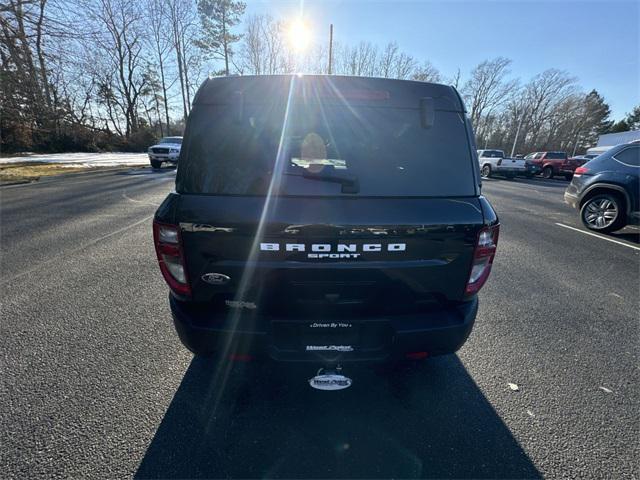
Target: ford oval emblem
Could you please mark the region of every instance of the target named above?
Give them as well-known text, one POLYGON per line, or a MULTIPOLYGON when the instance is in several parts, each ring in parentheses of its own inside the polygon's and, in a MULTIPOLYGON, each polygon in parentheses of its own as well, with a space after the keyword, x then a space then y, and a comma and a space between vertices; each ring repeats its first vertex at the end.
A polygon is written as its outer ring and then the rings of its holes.
POLYGON ((343 375, 335 373, 330 373, 326 374, 319 374, 309 380, 309 383, 312 388, 320 390, 341 390, 350 387, 352 383, 351 379, 343 375))
POLYGON ((214 285, 224 285, 230 281, 230 277, 226 275, 219 273, 207 273, 202 275, 201 279, 205 282, 214 285))

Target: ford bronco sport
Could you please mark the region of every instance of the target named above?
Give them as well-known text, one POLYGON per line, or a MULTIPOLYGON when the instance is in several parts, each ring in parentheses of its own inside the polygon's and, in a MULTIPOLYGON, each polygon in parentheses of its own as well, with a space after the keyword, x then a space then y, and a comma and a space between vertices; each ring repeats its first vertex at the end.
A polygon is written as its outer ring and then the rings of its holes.
POLYGON ((421 82, 358 77, 278 75, 211 78, 200 87, 187 123, 174 192, 170 193, 156 212, 153 229, 159 267, 170 288, 169 304, 180 340, 195 354, 240 359, 264 355, 278 361, 304 361, 323 365, 414 359, 457 351, 469 337, 478 309, 478 293, 489 275, 497 246, 499 226, 496 214, 481 192, 481 181, 472 129, 459 94, 453 87, 421 82))

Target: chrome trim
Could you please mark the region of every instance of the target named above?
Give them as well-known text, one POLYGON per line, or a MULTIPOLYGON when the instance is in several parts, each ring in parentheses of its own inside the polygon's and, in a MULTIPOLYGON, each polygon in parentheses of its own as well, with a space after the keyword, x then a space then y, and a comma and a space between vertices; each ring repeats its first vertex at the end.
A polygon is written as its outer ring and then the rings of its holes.
POLYGON ((223 227, 213 226, 206 224, 202 224, 186 222, 180 222, 179 225, 182 231, 189 232, 217 232, 232 233, 237 229, 230 227, 223 227))

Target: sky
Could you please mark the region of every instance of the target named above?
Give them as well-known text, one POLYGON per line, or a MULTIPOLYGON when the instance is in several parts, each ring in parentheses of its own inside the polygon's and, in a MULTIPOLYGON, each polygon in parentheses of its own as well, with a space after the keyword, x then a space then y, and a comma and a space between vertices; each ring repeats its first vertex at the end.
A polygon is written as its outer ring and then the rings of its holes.
POLYGON ((334 25, 334 41, 345 44, 355 44, 364 40, 382 47, 390 41, 396 41, 403 50, 421 61, 429 60, 446 76, 451 76, 460 68, 465 79, 472 68, 485 59, 503 56, 513 60, 511 75, 526 81, 536 74, 550 68, 565 69, 576 78, 585 91, 596 89, 610 105, 613 119, 620 120, 640 102, 640 0, 613 1, 599 0, 562 1, 548 0, 526 1, 513 0, 505 1, 446 1, 418 0, 414 1, 332 0, 315 1, 279 0, 247 0, 247 15, 268 13, 277 19, 288 20, 300 14, 310 26, 315 42, 328 42, 329 23, 334 25))

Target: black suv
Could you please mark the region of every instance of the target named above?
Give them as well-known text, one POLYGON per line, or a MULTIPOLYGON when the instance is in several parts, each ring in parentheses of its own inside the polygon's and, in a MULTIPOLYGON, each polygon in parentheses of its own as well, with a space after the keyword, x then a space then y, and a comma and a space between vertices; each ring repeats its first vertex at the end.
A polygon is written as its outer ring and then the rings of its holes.
POLYGON ((619 145, 598 156, 575 170, 573 178, 564 195, 565 202, 580 211, 580 216, 583 223, 587 228, 604 233, 612 232, 623 228, 629 223, 637 223, 640 219, 640 143, 632 143, 619 145))
POLYGON ((307 361, 324 365, 351 362, 380 362, 456 352, 468 338, 478 310, 477 294, 489 275, 497 246, 499 226, 495 212, 482 195, 472 130, 458 92, 453 87, 420 82, 356 77, 283 75, 212 78, 204 82, 195 98, 183 141, 175 189, 158 208, 154 221, 154 237, 160 269, 171 290, 169 301, 176 329, 184 345, 196 354, 241 359, 264 355, 279 361, 307 361))

